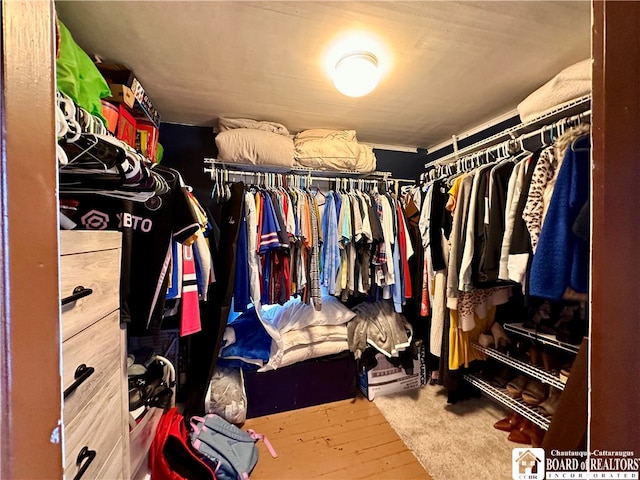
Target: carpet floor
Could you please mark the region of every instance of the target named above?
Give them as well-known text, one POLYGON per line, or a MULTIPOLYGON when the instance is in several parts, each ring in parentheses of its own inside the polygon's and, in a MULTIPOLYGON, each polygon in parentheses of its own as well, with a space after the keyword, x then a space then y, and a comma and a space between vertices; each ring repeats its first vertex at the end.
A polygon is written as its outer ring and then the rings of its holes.
POLYGON ((511 479, 512 449, 521 446, 508 441, 506 433, 493 428, 494 423, 507 415, 509 412, 487 398, 471 399, 447 405, 447 395, 444 387, 427 385, 419 389, 378 397, 374 401, 380 411, 434 480, 494 480, 511 479))

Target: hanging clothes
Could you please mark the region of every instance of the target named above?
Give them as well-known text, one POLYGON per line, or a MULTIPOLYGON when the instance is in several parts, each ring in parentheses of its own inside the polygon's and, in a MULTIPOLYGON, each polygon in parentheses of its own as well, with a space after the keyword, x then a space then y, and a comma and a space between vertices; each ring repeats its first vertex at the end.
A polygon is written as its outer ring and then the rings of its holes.
POLYGON ((522 189, 515 211, 514 217, 513 232, 509 249, 508 266, 509 280, 523 284, 523 292, 526 287, 525 280, 525 276, 532 251, 531 237, 524 218, 524 211, 527 205, 528 195, 536 166, 542 151, 541 149, 534 152, 525 168, 526 172, 523 181, 522 189))
POLYGON ((581 210, 588 200, 590 180, 590 138, 586 136, 576 140, 572 146, 566 150, 566 154, 559 171, 556 183, 538 245, 538 250, 532 260, 530 283, 530 291, 531 295, 554 300, 561 300, 568 287, 579 293, 587 293, 589 283, 589 246, 573 232, 573 226, 581 210))

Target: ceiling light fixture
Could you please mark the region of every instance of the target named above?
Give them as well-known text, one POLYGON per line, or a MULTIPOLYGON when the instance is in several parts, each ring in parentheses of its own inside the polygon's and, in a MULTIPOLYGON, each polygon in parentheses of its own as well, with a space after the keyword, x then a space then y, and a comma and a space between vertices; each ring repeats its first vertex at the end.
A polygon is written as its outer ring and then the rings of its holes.
POLYGON ((334 86, 343 94, 352 97, 361 97, 373 91, 379 82, 380 76, 377 57, 370 52, 362 51, 358 51, 349 53, 341 57, 336 64, 333 77, 334 86))

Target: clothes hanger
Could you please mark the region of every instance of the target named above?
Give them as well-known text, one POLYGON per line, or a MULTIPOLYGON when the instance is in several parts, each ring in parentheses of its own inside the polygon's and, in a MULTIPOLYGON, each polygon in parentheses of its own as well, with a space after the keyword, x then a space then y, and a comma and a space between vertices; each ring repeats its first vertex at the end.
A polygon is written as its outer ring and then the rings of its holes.
POLYGON ((582 139, 586 137, 589 137, 589 134, 585 134, 578 137, 578 138, 574 139, 571 145, 571 147, 572 151, 577 152, 590 152, 590 145, 586 147, 576 147, 577 142, 582 139))
POLYGON ((229 172, 226 168, 224 171, 225 180, 224 183, 225 188, 224 189, 224 200, 225 202, 230 200, 232 195, 231 192, 229 185, 229 172))

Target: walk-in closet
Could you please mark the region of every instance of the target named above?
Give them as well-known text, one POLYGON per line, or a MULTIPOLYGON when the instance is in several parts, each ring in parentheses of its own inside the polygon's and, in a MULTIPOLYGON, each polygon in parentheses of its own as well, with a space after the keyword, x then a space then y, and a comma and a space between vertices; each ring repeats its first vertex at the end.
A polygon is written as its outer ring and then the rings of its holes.
POLYGON ((262 480, 301 479, 466 479, 639 478, 640 354, 637 345, 639 210, 636 132, 640 116, 638 88, 640 3, 619 1, 373 2, 2 0, 1 194, 0 479, 262 480))

